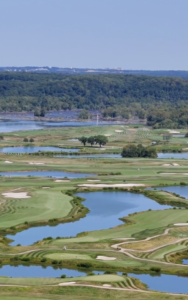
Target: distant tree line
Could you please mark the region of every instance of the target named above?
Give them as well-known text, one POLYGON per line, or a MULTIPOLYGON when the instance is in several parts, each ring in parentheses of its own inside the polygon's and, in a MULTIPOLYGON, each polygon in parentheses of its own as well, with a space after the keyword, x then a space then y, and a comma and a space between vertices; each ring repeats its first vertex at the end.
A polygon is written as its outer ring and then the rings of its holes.
POLYGON ((108 138, 106 136, 102 135, 96 135, 98 136, 93 136, 87 137, 89 138, 82 136, 84 137, 79 138, 79 140, 85 147, 86 143, 89 143, 91 146, 99 144, 100 147, 105 145, 108 141, 108 138))
POLYGON ((59 110, 82 109, 83 111, 80 115, 80 119, 87 119, 88 115, 87 111, 96 109, 101 110, 103 118, 123 118, 128 119, 132 117, 136 117, 147 120, 147 124, 156 128, 168 127, 169 128, 179 128, 188 126, 188 80, 182 78, 142 76, 132 75, 76 75, 52 74, 16 73, 2 72, 0 75, 0 112, 25 111, 34 111, 35 116, 44 116, 46 111, 53 110, 59 110))
POLYGON ((141 144, 136 145, 130 144, 132 145, 128 145, 123 148, 122 153, 121 152, 122 157, 130 157, 134 158, 138 157, 143 158, 156 158, 157 156, 157 154, 156 149, 149 147, 145 147, 141 144))

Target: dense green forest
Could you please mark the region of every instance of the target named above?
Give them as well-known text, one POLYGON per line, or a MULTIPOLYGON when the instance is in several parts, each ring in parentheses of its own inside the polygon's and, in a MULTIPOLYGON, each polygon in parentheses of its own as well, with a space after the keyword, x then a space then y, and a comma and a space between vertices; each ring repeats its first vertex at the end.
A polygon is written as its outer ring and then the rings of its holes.
POLYGON ((188 80, 180 78, 127 75, 77 75, 49 74, 23 73, 14 73, 2 72, 0 75, 0 111, 32 111, 43 108, 45 111, 67 109, 83 109, 87 110, 98 109, 102 111, 103 117, 118 118, 116 117, 129 118, 133 115, 143 119, 147 118, 148 124, 157 127, 176 127, 187 126, 188 122, 188 80))

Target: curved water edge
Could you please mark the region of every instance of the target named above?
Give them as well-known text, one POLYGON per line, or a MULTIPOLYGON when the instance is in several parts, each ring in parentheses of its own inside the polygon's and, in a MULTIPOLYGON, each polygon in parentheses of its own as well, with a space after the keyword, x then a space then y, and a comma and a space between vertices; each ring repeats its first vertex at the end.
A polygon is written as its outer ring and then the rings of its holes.
POLYGON ((67 178, 72 179, 89 177, 93 177, 97 176, 97 174, 83 173, 72 173, 60 171, 24 171, 20 171, 18 172, 0 172, 0 176, 13 177, 30 177, 32 176, 37 177, 41 177, 60 178, 67 178))
MULTIPOLYGON (((62 268, 58 267, 54 268, 50 266, 43 266, 23 265, 3 265, 0 269, 0 276, 17 277, 26 277, 31 278, 36 277, 34 278, 40 277, 44 278, 61 277, 61 275, 66 275, 66 277, 74 277, 85 276, 88 274, 87 272, 73 269, 62 268)), ((92 271, 92 273, 97 274, 102 274, 105 272, 97 271, 92 271)))
POLYGON ((60 237, 72 237, 77 235, 78 233, 86 231, 92 231, 104 229, 108 229, 124 223, 119 219, 136 212, 145 211, 150 209, 154 210, 158 210, 171 208, 171 206, 166 205, 162 205, 152 200, 141 194, 136 194, 128 192, 118 191, 112 191, 108 192, 102 191, 97 191, 99 192, 79 193, 75 195, 86 199, 84 202, 84 206, 88 208, 90 211, 85 218, 82 218, 75 222, 59 224, 56 226, 51 227, 50 225, 30 228, 21 232, 19 232, 14 235, 9 235, 6 237, 14 240, 10 245, 14 246, 20 244, 24 246, 33 244, 35 242, 43 239, 49 237, 55 238, 60 237))
POLYGON ((50 152, 77 152, 80 150, 78 149, 74 149, 64 148, 49 146, 26 146, 22 147, 6 147, 0 148, 0 152, 3 153, 36 153, 41 151, 50 152))
MULTIPOLYGON (((96 125, 96 121, 85 122, 79 121, 45 121, 25 120, 15 120, 3 119, 5 120, 0 120, 0 132, 4 133, 9 132, 23 131, 30 130, 45 129, 49 129, 55 127, 73 127, 90 126, 94 126, 96 125)), ((104 125, 117 125, 117 122, 99 122, 98 126, 99 125, 101 126, 104 125)))
MULTIPOLYGON (((164 187, 157 187, 154 189, 166 191, 172 193, 174 193, 182 197, 186 197, 184 198, 188 199, 188 186, 168 186, 164 187)), ((153 188, 149 188, 147 189, 153 190, 153 188)))
POLYGON ((184 277, 175 275, 169 275, 163 274, 159 275, 143 274, 131 274, 133 273, 127 275, 138 279, 142 282, 146 284, 148 287, 148 289, 162 292, 175 293, 183 293, 187 294, 188 292, 188 277, 184 277))

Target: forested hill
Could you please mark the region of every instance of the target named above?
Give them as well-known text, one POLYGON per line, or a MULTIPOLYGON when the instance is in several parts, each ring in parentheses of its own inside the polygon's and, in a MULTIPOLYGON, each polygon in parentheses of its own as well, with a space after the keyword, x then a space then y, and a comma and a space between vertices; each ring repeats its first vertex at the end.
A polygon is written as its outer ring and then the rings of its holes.
MULTIPOLYGON (((47 74, 25 73, 0 73, 0 111, 32 111, 38 107, 42 107, 46 110, 75 109, 102 109, 104 116, 116 117, 119 113, 123 117, 127 118, 131 115, 136 115, 141 118, 148 117, 152 110, 154 115, 157 110, 168 112, 174 110, 181 109, 185 110, 188 105, 188 80, 179 78, 124 75, 79 75, 47 74)), ((165 115, 165 119, 170 117, 165 115)))

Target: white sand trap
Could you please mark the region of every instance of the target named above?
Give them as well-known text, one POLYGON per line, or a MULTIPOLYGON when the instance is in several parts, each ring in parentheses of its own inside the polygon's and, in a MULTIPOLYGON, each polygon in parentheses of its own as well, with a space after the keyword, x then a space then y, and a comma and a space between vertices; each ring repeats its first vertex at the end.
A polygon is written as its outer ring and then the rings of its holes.
POLYGON ((107 284, 103 284, 103 287, 111 287, 113 285, 107 284))
POLYGON ((108 137, 112 135, 110 134, 104 134, 104 136, 108 137))
POLYGON ((4 163, 8 163, 9 164, 14 163, 10 161, 4 161, 4 163))
POLYGON ((89 182, 100 182, 102 180, 86 180, 89 182))
POLYGON ((30 165, 44 165, 44 163, 38 162, 29 162, 30 165))
POLYGON ((42 189, 50 189, 50 187, 42 187, 42 189))
POLYGON ((64 180, 58 179, 53 182, 70 182, 70 180, 64 180))
POLYGON ((172 163, 173 166, 179 166, 179 164, 177 163, 172 163))
POLYGON ((188 148, 183 148, 183 150, 188 150, 188 148))
POLYGON ((84 187, 89 187, 96 188, 94 187, 98 188, 100 187, 101 188, 116 187, 133 187, 146 186, 143 184, 135 184, 129 183, 131 184, 82 184, 77 186, 84 187))
POLYGON ((96 260, 97 259, 100 260, 111 261, 116 260, 116 257, 111 257, 101 256, 97 256, 96 260))
POLYGON ((65 286, 75 284, 77 282, 62 282, 64 283, 60 283, 57 285, 61 286, 65 286))
POLYGON ((159 173, 162 175, 186 175, 187 177, 188 173, 159 173))
POLYGON ((12 192, 8 192, 6 193, 2 193, 3 196, 9 198, 22 198, 22 199, 26 198, 30 198, 30 195, 29 197, 27 192, 14 193, 12 192))
POLYGON ((171 164, 164 164, 162 165, 166 167, 167 166, 171 166, 171 164))
POLYGON ((180 132, 179 131, 169 130, 167 131, 170 133, 175 134, 179 134, 180 132))
POLYGON ((188 223, 175 223, 177 224, 173 224, 176 226, 188 226, 188 223))
POLYGON ((123 130, 115 130, 115 132, 119 133, 123 132, 123 130))

